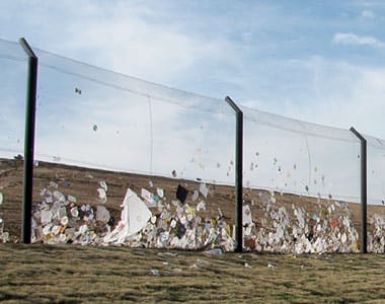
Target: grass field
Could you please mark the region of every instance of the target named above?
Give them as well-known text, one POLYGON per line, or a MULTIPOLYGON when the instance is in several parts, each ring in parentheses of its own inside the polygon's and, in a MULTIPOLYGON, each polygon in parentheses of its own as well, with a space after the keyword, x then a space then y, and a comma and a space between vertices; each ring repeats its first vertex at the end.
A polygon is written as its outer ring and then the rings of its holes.
POLYGON ((217 256, 208 256, 201 252, 148 250, 119 247, 107 247, 101 248, 89 247, 34 245, 6 244, 0 246, 0 302, 7 303, 125 303, 129 302, 150 303, 184 302, 199 303, 385 303, 384 275, 385 263, 385 255, 310 255, 302 256, 278 255, 262 255, 229 253, 217 256))

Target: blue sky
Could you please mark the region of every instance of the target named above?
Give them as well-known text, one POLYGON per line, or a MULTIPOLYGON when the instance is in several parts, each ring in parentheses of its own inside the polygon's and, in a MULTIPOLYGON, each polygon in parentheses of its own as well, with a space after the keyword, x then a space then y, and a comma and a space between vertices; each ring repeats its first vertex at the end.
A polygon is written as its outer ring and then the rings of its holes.
MULTIPOLYGON (((2 0, 0 4, 0 38, 15 41, 24 36, 33 46, 111 70, 161 84, 221 99, 228 95, 243 105, 285 116, 345 129, 354 126, 361 132, 385 139, 385 3, 381 1, 146 1, 93 1, 89 0, 47 1, 15 1, 2 0)), ((273 131, 257 139, 249 129, 248 142, 259 148, 267 141, 282 143, 278 155, 291 154, 286 160, 272 161, 273 152, 266 144, 265 151, 266 174, 250 173, 257 151, 249 149, 246 157, 250 178, 256 180, 262 176, 261 183, 276 179, 269 184, 287 184, 288 172, 277 171, 277 166, 293 167, 293 155, 306 155, 303 170, 297 179, 303 192, 305 184, 313 183, 314 176, 321 180, 322 171, 319 167, 333 156, 337 157, 322 169, 341 182, 346 176, 337 173, 332 164, 346 164, 345 168, 356 184, 359 170, 356 151, 348 145, 329 150, 326 140, 321 150, 315 140, 307 139, 305 148, 303 138, 291 138, 288 132, 286 141, 273 131), (312 163, 305 151, 310 149, 314 153, 312 163), (298 147, 291 147, 294 141, 299 141, 298 147), (274 172, 268 179, 268 172, 274 172)), ((187 147, 185 152, 158 143, 162 153, 154 156, 154 167, 156 161, 163 166, 159 171, 170 172, 167 164, 162 164, 161 156, 174 153, 188 157, 179 161, 180 172, 193 163, 199 168, 191 169, 194 175, 206 166, 225 175, 223 180, 232 180, 232 171, 229 177, 229 159, 233 158, 233 151, 222 153, 222 147, 231 145, 226 138, 209 153, 203 148, 219 138, 202 135, 204 128, 210 129, 210 117, 202 115, 194 130, 192 122, 182 121, 181 110, 158 106, 155 114, 155 135, 172 134, 177 147, 187 147), (216 159, 209 159, 214 155, 221 155, 220 165, 216 159), (188 141, 180 130, 183 122, 188 141)), ((97 133, 92 131, 93 121, 107 116, 123 124, 127 117, 102 105, 98 111, 75 123, 63 120, 60 125, 57 117, 51 116, 50 124, 44 126, 48 131, 68 129, 67 138, 56 145, 64 157, 87 161, 84 157, 95 154, 91 160, 98 161, 95 147, 99 148, 101 155, 107 147, 123 147, 120 135, 129 129, 105 128, 101 123, 97 133), (82 151, 70 148, 73 142, 82 143, 86 138, 89 142, 82 151), (51 126, 56 119, 58 126, 51 126), (102 141, 109 143, 100 147, 102 141)), ((145 141, 132 156, 139 171, 143 167, 139 160, 144 158, 143 149, 148 155, 149 141, 145 141)), ((54 156, 54 137, 48 135, 41 151, 54 156)), ((74 97, 70 81, 56 84, 72 94, 59 96, 63 103, 74 97)), ((346 193, 353 183, 347 181, 339 191, 335 183, 321 194, 326 195, 333 190, 346 193)), ((138 113, 148 112, 148 101, 138 99, 138 113)), ((119 149, 114 148, 112 159, 119 165, 123 160, 119 157, 119 149)), ((123 107, 125 96, 110 102, 123 107)), ((282 128, 294 123, 276 119, 275 124, 283 123, 282 128)), ((73 115, 82 118, 83 112, 74 107, 73 115)), ((314 181, 313 194, 319 191, 320 183, 314 181)), ((384 167, 383 150, 376 155, 384 167)), ((146 132, 154 126, 142 125, 142 132, 146 132)), ((131 111, 133 126, 139 118, 131 111)), ((83 82, 83 86, 95 89, 94 84, 83 82)), ((385 195, 385 185, 381 184, 380 195, 385 195)), ((223 118, 211 117, 212 123, 223 118)), ((380 180, 377 173, 372 180, 380 180)))
POLYGON ((310 121, 346 128, 354 125, 363 132, 385 138, 385 125, 382 121, 385 111, 383 103, 385 72, 385 4, 381 1, 107 1, 11 1, 3 0, 0 4, 0 38, 16 41, 21 36, 26 37, 34 46, 109 69, 167 85, 220 98, 228 94, 240 102, 259 109, 310 121))

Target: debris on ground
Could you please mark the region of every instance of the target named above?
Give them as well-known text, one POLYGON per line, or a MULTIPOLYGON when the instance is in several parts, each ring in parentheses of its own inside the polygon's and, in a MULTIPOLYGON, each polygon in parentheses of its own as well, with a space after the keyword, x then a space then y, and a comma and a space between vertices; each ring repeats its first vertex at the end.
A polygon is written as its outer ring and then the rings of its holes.
POLYGON ((150 269, 150 274, 152 274, 154 276, 160 276, 160 271, 157 269, 150 269))
POLYGON ((341 252, 339 253, 358 252, 359 246, 359 237, 352 221, 351 211, 347 204, 343 204, 338 202, 333 202, 327 206, 319 204, 311 211, 304 208, 293 205, 289 208, 277 204, 274 196, 272 193, 269 199, 264 200, 263 211, 263 215, 259 228, 254 222, 250 222, 249 210, 244 207, 244 215, 246 218, 244 233, 244 239, 246 250, 255 251, 289 253, 299 254, 310 253, 341 252))
POLYGON ((0 243, 6 243, 10 241, 10 237, 8 232, 4 231, 4 225, 5 225, 3 217, 2 206, 4 199, 4 197, 1 191, 0 194, 0 243))
MULTIPOLYGON (((206 191, 191 191, 192 195, 188 196, 189 190, 179 185, 176 192, 176 200, 165 196, 162 188, 154 188, 155 193, 142 188, 140 197, 132 190, 128 188, 121 207, 121 220, 113 226, 108 205, 100 200, 92 203, 80 202, 73 196, 64 194, 59 191, 57 183, 51 182, 48 187, 41 191, 42 200, 33 208, 32 227, 32 241, 52 244, 63 243, 102 245, 120 245, 144 248, 185 249, 191 250, 205 249, 205 254, 213 257, 235 249, 234 227, 226 222, 221 210, 218 207, 218 217, 206 217, 207 201, 197 199, 205 197, 206 191)), ((336 202, 320 203, 311 210, 294 205, 286 206, 278 204, 273 192, 263 200, 262 210, 264 215, 258 218, 258 223, 253 215, 253 204, 246 202, 243 208, 243 223, 244 247, 246 251, 287 253, 295 254, 335 252, 346 253, 359 251, 359 236, 352 222, 351 210, 346 203, 336 202)), ((371 228, 368 243, 369 252, 385 253, 385 216, 375 215, 370 220, 371 228)), ((108 191, 107 182, 99 182, 99 190, 108 191)), ((0 225, 0 233, 4 235, 2 219, 0 225)))

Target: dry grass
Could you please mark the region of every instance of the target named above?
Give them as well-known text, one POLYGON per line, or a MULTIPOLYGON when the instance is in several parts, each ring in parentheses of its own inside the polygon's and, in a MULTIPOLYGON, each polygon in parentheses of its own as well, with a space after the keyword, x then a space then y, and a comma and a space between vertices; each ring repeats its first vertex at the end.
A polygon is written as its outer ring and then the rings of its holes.
POLYGON ((135 249, 116 247, 97 248, 89 247, 8 244, 0 246, 0 301, 7 303, 109 303, 145 302, 152 303, 182 302, 203 303, 324 303, 385 303, 384 274, 385 256, 377 255, 327 255, 321 256, 311 255, 305 256, 238 254, 232 253, 214 257, 207 256, 200 252, 176 252, 178 256, 171 256, 168 251, 135 249), (150 269, 159 269, 160 276, 151 275, 150 269), (245 268, 245 262, 250 266, 245 268))

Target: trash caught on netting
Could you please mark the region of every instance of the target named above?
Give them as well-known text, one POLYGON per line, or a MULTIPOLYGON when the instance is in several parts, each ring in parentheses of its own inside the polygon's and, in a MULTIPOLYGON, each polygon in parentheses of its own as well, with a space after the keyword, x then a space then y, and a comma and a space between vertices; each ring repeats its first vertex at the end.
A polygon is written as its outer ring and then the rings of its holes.
POLYGON ((374 253, 385 253, 385 215, 375 214, 373 214, 369 219, 368 223, 370 224, 368 231, 368 251, 374 253))
POLYGON ((101 236, 110 230, 109 221, 111 217, 109 212, 104 205, 92 206, 87 203, 78 204, 77 199, 71 195, 65 195, 58 190, 58 186, 54 183, 50 183, 49 187, 42 190, 40 194, 43 200, 34 207, 32 215, 32 242, 40 242, 52 244, 63 243, 86 244, 95 244, 100 243, 101 236))
POLYGON ((359 248, 358 241, 359 243, 358 234, 353 224, 351 211, 347 204, 341 204, 338 202, 319 203, 312 206, 312 210, 308 210, 301 206, 296 206, 292 204, 291 208, 276 203, 276 199, 273 193, 270 198, 263 201, 262 209, 263 213, 258 227, 255 222, 250 222, 249 210, 244 208, 245 223, 244 234, 244 240, 246 249, 260 251, 298 254, 311 253, 340 252, 344 253, 353 252, 357 252, 359 248))
POLYGON ((5 223, 3 217, 2 206, 4 201, 4 197, 2 193, 0 191, 0 242, 5 243, 9 242, 10 240, 9 232, 6 232, 4 229, 4 228, 5 223))
POLYGON ((178 187, 177 195, 179 199, 167 201, 163 190, 157 187, 156 194, 142 188, 141 199, 133 190, 128 189, 121 205, 121 217, 116 226, 112 227, 111 215, 105 204, 96 206, 86 203, 79 203, 75 196, 65 195, 59 191, 56 184, 51 184, 48 188, 41 191, 42 201, 34 208, 32 222, 33 233, 32 238, 33 242, 40 242, 52 244, 63 243, 70 243, 86 245, 122 245, 136 247, 192 249, 201 249, 220 248, 225 251, 231 251, 234 247, 234 242, 231 236, 232 227, 225 222, 222 215, 215 217, 203 217, 207 205, 202 198, 196 205, 190 205, 194 202, 187 199, 188 190, 182 186, 178 187), (149 209, 156 207, 153 211, 149 209))

